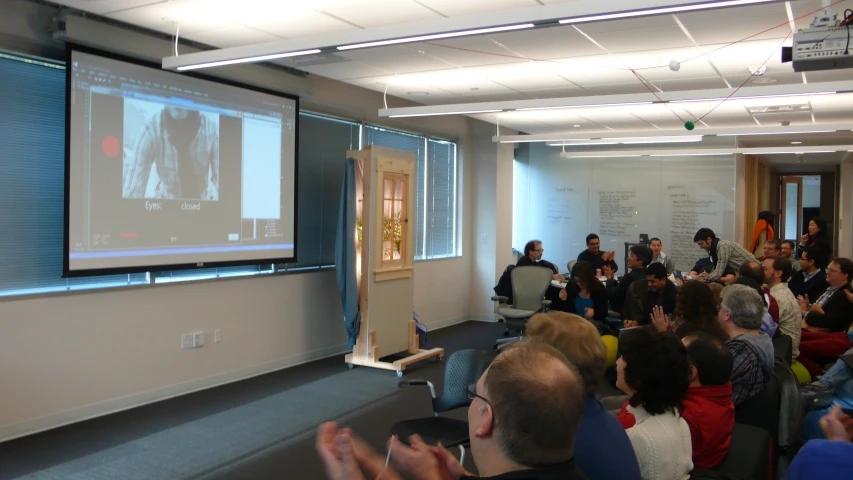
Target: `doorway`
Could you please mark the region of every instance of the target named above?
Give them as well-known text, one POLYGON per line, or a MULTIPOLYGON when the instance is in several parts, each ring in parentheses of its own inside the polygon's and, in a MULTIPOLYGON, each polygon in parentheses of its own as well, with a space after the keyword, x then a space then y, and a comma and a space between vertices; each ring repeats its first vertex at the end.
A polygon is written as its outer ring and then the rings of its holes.
POLYGON ((837 247, 837 228, 836 224, 837 200, 836 172, 809 172, 785 173, 777 172, 773 179, 777 186, 776 193, 777 231, 781 240, 790 240, 796 242, 808 231, 808 222, 815 217, 820 217, 826 220, 834 252, 837 247))

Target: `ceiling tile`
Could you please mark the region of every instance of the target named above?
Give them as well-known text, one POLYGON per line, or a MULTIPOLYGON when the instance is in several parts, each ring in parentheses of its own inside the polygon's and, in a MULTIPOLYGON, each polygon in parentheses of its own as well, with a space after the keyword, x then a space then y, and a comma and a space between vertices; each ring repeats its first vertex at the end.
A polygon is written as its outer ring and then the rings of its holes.
POLYGON ((591 35, 599 33, 649 29, 674 27, 678 29, 677 24, 671 15, 658 15, 654 16, 646 16, 638 18, 633 18, 597 22, 581 23, 575 25, 586 33, 591 35))
POLYGON ((290 65, 313 74, 325 76, 331 78, 353 82, 354 79, 360 79, 368 77, 384 76, 390 74, 391 72, 373 67, 360 62, 348 62, 344 63, 334 63, 306 66, 290 65))
POLYGON ((521 42, 516 41, 506 42, 502 42, 506 47, 517 54, 530 59, 545 60, 586 56, 593 55, 599 55, 603 53, 600 48, 572 29, 573 34, 569 34, 556 38, 545 38, 536 40, 521 42))
POLYGON ((535 7, 541 5, 534 0, 468 0, 464 1, 454 0, 419 0, 420 3, 449 17, 489 12, 511 9, 529 7, 535 7))
POLYGON ((191 4, 187 1, 176 0, 175 2, 163 2, 125 10, 121 10, 107 15, 107 17, 116 20, 174 35, 179 24, 184 35, 235 25, 232 21, 228 19, 211 15, 191 20, 179 20, 178 10, 191 4))
POLYGON ((232 26, 185 35, 192 40, 217 47, 224 48, 279 40, 282 38, 250 27, 240 25, 234 25, 232 26))
POLYGON ((385 0, 359 5, 351 5, 326 9, 325 12, 346 21, 364 28, 374 27, 443 18, 440 15, 412 0, 385 0))
POLYGON ((72 0, 63 0, 56 2, 63 5, 85 11, 101 15, 108 13, 142 6, 151 4, 162 3, 162 0, 72 0))
POLYGON ((361 60, 363 64, 395 74, 403 74, 447 69, 452 68, 452 65, 438 59, 414 51, 410 51, 406 55, 382 56, 378 55, 372 58, 365 58, 361 60))
POLYGON ((325 14, 317 12, 303 12, 298 15, 281 17, 272 17, 265 19, 256 19, 252 21, 242 22, 246 25, 285 38, 294 38, 357 29, 354 26, 325 14))
POLYGON ((592 38, 610 52, 614 53, 643 51, 659 49, 667 49, 692 46, 692 43, 679 27, 660 27, 646 29, 617 31, 595 34, 590 34, 592 38))

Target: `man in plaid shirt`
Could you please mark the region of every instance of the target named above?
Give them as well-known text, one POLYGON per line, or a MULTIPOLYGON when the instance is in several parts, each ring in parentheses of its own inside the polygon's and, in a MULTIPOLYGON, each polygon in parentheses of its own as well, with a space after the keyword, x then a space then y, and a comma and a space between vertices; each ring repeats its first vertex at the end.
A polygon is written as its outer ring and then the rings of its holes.
POLYGON ((729 268, 737 272, 743 264, 752 261, 757 261, 753 254, 734 242, 717 238, 714 232, 708 228, 700 228, 694 236, 694 241, 697 245, 708 253, 715 268, 712 272, 705 274, 704 272, 699 276, 710 282, 717 281, 723 278, 725 270, 729 268))

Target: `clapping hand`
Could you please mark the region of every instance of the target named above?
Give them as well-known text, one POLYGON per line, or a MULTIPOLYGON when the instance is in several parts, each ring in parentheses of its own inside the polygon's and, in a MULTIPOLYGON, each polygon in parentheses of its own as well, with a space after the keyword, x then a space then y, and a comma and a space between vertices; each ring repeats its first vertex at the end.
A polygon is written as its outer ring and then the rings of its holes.
POLYGON ((584 312, 584 318, 590 320, 594 318, 594 309, 589 307, 585 307, 584 312))
POLYGON ((822 430, 826 438, 829 440, 849 442, 853 441, 853 420, 847 415, 843 413, 840 405, 836 404, 829 413, 822 417, 819 421, 822 430))
POLYGON ((328 480, 391 480, 399 480, 398 475, 391 470, 385 468, 385 460, 359 439, 355 438, 350 430, 346 429, 339 430, 336 424, 330 422, 319 425, 317 433, 316 449, 324 465, 328 480))
POLYGON ((804 314, 808 313, 808 311, 809 299, 807 293, 806 295, 801 295, 797 297, 797 300, 802 314, 804 314))
POLYGON ((638 321, 632 320, 624 320, 623 323, 623 328, 628 328, 637 327, 638 325, 638 321))
POLYGON ((652 322, 656 330, 660 332, 665 332, 672 331, 674 325, 669 316, 665 314, 662 306, 654 306, 652 314, 652 322))
POLYGON ((602 259, 606 262, 612 261, 615 257, 615 251, 605 251, 602 256, 602 259))

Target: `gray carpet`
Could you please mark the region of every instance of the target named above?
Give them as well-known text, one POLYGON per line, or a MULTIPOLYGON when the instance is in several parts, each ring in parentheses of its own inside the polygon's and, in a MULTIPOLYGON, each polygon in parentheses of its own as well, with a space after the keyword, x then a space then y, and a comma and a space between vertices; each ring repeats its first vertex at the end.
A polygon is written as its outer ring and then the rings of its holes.
MULTIPOLYGON (((394 372, 363 368, 348 370, 340 356, 77 424, 13 441, 0 445, 0 478, 53 479, 269 479, 324 479, 322 466, 313 450, 314 430, 320 422, 331 420, 350 426, 376 449, 383 449, 394 421, 431 415, 428 390, 421 388, 397 389, 398 379, 394 372)), ((502 332, 502 325, 469 322, 431 333, 430 345, 444 347, 447 355, 461 348, 489 348, 502 332)), ((427 360, 407 371, 406 378, 426 378, 440 386, 444 364, 427 360)), ((465 418, 466 412, 463 408, 450 416, 465 418)))

